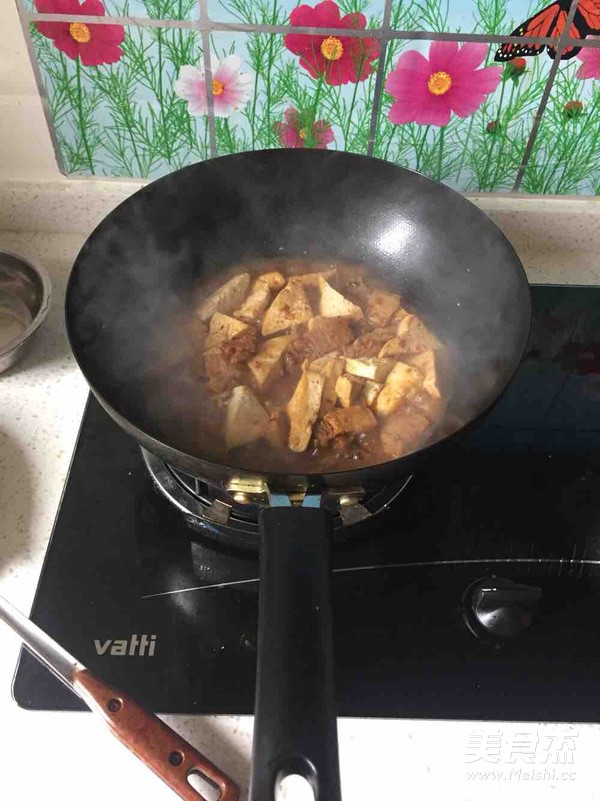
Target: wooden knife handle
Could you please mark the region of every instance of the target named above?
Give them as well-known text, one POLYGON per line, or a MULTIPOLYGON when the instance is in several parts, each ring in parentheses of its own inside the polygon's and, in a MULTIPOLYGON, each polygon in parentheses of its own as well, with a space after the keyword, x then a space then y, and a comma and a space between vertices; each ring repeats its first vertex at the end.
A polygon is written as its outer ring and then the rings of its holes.
POLYGON ((148 712, 125 693, 115 690, 85 669, 78 669, 73 678, 74 688, 94 713, 99 713, 115 736, 183 799, 187 801, 207 801, 204 797, 190 785, 188 778, 189 774, 198 773, 220 790, 219 801, 237 801, 239 797, 239 788, 230 778, 152 713, 148 712))

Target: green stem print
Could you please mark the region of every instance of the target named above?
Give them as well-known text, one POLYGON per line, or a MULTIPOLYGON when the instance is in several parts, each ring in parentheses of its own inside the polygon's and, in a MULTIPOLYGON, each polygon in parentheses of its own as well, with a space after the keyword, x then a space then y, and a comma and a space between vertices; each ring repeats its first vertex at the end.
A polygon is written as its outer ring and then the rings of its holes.
MULTIPOLYGON (((491 134, 489 144, 483 170, 483 176, 480 180, 481 188, 485 190, 490 182, 489 177, 489 173, 494 152, 496 139, 495 134, 491 134)), ((496 119, 490 122, 496 126, 497 133, 500 134, 503 127, 502 117, 504 96, 506 87, 506 80, 502 80, 500 94, 496 114, 496 119)))
POLYGON ((77 111, 79 119, 79 130, 87 160, 87 165, 92 175, 95 174, 94 163, 91 149, 88 141, 86 132, 87 124, 84 108, 84 99, 81 78, 81 64, 79 59, 76 59, 76 68, 77 104, 77 111))
MULTIPOLYGON (((266 117, 266 131, 268 136, 271 136, 272 125, 271 120, 272 98, 272 87, 271 83, 274 58, 275 40, 273 36, 269 36, 267 62, 267 69, 265 77, 265 81, 266 97, 265 101, 266 117)), ((273 4, 271 22, 274 25, 277 18, 277 11, 278 9, 277 0, 273 0, 273 4)))
POLYGON ((517 84, 513 80, 508 103, 508 108, 504 116, 501 116, 502 104, 502 97, 499 103, 498 114, 498 120, 500 123, 500 139, 497 158, 491 182, 491 186, 495 186, 499 183, 501 165, 503 164, 505 144, 507 143, 510 120, 509 114, 513 106, 517 84))
MULTIPOLYGON (((359 85, 358 81, 354 83, 350 105, 346 115, 346 123, 343 134, 343 141, 345 149, 350 149, 349 144, 349 134, 350 128, 353 118, 359 85)), ((357 74, 361 74, 364 65, 365 57, 361 50, 360 59, 357 68, 357 74)))
POLYGON ((163 46, 162 31, 158 27, 157 32, 158 56, 158 67, 157 78, 158 84, 157 97, 159 105, 163 139, 164 139, 164 147, 167 163, 170 163, 172 158, 169 132, 166 121, 165 108, 165 102, 163 90, 163 46))
POLYGON ((444 137, 446 128, 442 127, 440 130, 439 139, 439 149, 438 162, 436 174, 436 179, 441 181, 442 173, 443 158, 444 146, 444 137))
POLYGON ((465 165, 468 155, 468 144, 471 140, 472 133, 475 122, 475 116, 471 116, 466 133, 464 138, 464 142, 459 159, 456 175, 456 181, 457 185, 460 185, 460 181, 463 169, 465 165))
POLYGON ((418 172, 421 164, 421 159, 423 152, 431 126, 427 125, 424 129, 423 135, 416 154, 416 159, 415 168, 418 172))
POLYGON ((315 93, 306 130, 306 147, 313 147, 317 144, 313 132, 315 123, 318 117, 317 117, 321 95, 324 83, 324 76, 321 74, 316 83, 315 93))
POLYGON ((250 121, 251 137, 251 144, 253 150, 256 146, 256 121, 257 105, 259 97, 258 89, 259 85, 259 72, 256 68, 254 71, 254 80, 253 97, 251 107, 250 121))

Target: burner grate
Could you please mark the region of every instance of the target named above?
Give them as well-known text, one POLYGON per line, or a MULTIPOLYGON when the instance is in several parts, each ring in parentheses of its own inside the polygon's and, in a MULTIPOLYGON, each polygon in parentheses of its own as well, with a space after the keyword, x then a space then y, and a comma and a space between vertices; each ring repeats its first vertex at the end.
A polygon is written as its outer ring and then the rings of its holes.
MULTIPOLYGON (((148 451, 141 449, 144 461, 156 487, 183 515, 189 527, 199 534, 217 539, 226 544, 254 548, 258 548, 258 518, 261 507, 258 503, 239 503, 226 491, 213 486, 202 480, 178 470, 148 451)), ((412 477, 408 475, 397 482, 357 498, 348 495, 350 502, 346 504, 347 497, 326 496, 324 503, 333 512, 335 539, 345 539, 366 532, 373 521, 386 511, 408 485, 412 477)))

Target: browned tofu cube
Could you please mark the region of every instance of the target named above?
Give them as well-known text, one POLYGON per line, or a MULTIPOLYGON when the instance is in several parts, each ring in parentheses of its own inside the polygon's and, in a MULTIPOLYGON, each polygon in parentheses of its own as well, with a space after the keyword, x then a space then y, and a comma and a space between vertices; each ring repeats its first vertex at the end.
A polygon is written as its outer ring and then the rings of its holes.
POLYGON ((257 281, 255 285, 243 303, 233 314, 233 316, 248 323, 255 323, 260 320, 270 301, 271 292, 267 284, 261 281, 257 281))
POLYGON ((267 340, 262 343, 257 352, 248 362, 248 367, 254 378, 257 385, 262 388, 275 378, 282 374, 283 358, 285 351, 292 339, 290 336, 280 336, 267 340))
POLYGON ((246 323, 224 314, 216 312, 211 319, 209 330, 204 342, 204 349, 208 350, 234 338, 249 330, 250 326, 246 323))
POLYGON ((336 380, 335 387, 335 392, 341 406, 347 408, 355 404, 359 401, 364 385, 364 380, 348 374, 343 374, 336 380))
POLYGON ((335 279, 337 272, 336 268, 331 268, 329 269, 294 275, 290 276, 290 281, 298 281, 305 287, 318 288, 321 279, 328 281, 335 279))
POLYGON ((324 378, 321 374, 314 371, 309 370, 303 372, 294 393, 287 406, 287 412, 290 424, 289 439, 289 447, 293 452, 304 452, 308 446, 312 433, 312 428, 319 412, 324 382, 324 378))
POLYGON ((419 370, 402 362, 398 362, 389 374, 384 387, 379 394, 375 403, 375 411, 381 415, 388 415, 395 411, 403 401, 407 400, 421 388, 423 381, 423 376, 419 370))
POLYGON ((202 321, 208 321, 215 313, 220 312, 226 314, 231 314, 235 309, 239 307, 247 294, 250 283, 250 275, 247 273, 243 273, 232 278, 212 293, 199 307, 197 313, 199 317, 202 321))
POLYGON ((440 388, 439 384, 436 352, 433 350, 422 351, 422 352, 405 357, 404 361, 408 364, 418 369, 424 375, 423 385, 423 389, 429 393, 434 398, 441 398, 440 388))
POLYGON ((315 360, 310 365, 310 369, 320 373, 324 379, 323 389, 320 409, 319 413, 321 416, 335 407, 337 401, 336 384, 344 369, 344 359, 335 356, 325 356, 315 360))
POLYGON ((373 407, 380 392, 383 388, 384 384, 373 380, 367 380, 364 386, 362 396, 362 400, 366 406, 373 407))
POLYGON ((320 294, 319 314, 325 317, 347 317, 348 319, 359 320, 363 317, 363 313, 359 306, 355 305, 336 290, 324 279, 320 278, 319 282, 320 294))
POLYGON ((398 337, 394 336, 386 342, 381 348, 378 353, 379 358, 397 358, 404 355, 407 352, 403 349, 405 346, 405 342, 398 337))
POLYGON ((303 288, 300 283, 290 281, 277 295, 264 315, 262 329, 263 336, 267 336, 290 329, 294 323, 307 322, 313 315, 311 307, 303 288))
POLYGON ((228 404, 225 425, 225 437, 227 449, 232 449, 252 442, 266 435, 269 427, 269 416, 252 391, 243 384, 234 388, 228 404))
POLYGON ((397 335, 404 352, 416 352, 439 349, 441 345, 440 341, 432 334, 421 320, 415 315, 410 314, 403 318, 398 326, 397 335))
POLYGON ((372 357, 352 358, 346 358, 346 372, 353 375, 378 382, 384 382, 392 369, 396 365, 396 360, 372 357))
POLYGON ((411 313, 404 307, 400 306, 396 312, 391 316, 390 323, 396 322, 398 323, 402 321, 406 317, 411 313))
POLYGON ((286 285, 286 280, 280 272, 276 271, 271 271, 258 275, 252 287, 253 290, 256 289, 259 283, 266 284, 271 291, 276 292, 280 291, 286 285))

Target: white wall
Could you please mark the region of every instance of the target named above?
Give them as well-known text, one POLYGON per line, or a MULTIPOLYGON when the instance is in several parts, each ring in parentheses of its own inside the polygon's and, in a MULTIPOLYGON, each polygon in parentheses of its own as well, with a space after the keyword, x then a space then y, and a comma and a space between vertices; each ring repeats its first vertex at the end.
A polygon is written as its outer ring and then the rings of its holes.
POLYGON ((26 180, 31 179, 44 180, 60 178, 49 134, 14 0, 0 0, 0 179, 26 180))

